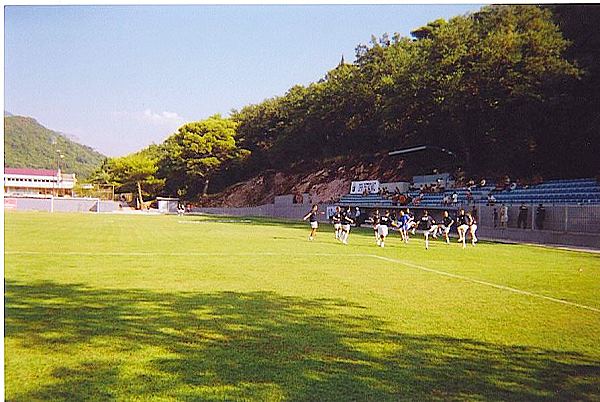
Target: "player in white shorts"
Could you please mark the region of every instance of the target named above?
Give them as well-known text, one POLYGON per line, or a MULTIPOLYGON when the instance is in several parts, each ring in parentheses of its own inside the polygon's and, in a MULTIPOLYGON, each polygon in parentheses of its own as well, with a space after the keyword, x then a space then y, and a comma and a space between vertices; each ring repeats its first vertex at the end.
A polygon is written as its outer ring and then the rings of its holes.
POLYGON ((383 248, 385 244, 385 239, 388 235, 389 231, 388 227, 394 225, 390 216, 390 211, 386 210, 384 215, 380 218, 378 229, 378 234, 380 238, 379 246, 383 248))
POLYGON ((341 224, 341 210, 340 206, 336 206, 335 212, 332 218, 333 228, 334 226, 335 238, 340 241, 341 231, 342 231, 341 224))
POLYGON ((406 208, 406 215, 408 215, 409 219, 408 224, 409 228, 407 232, 408 233, 409 230, 414 236, 418 224, 415 220, 415 216, 412 213, 409 208, 406 208))
POLYGON ((342 211, 341 214, 341 226, 342 230, 341 235, 341 239, 340 239, 344 244, 348 244, 348 240, 350 229, 350 224, 354 223, 353 219, 351 219, 351 209, 349 206, 346 211, 342 211))
POLYGON ((456 219, 457 223, 457 230, 459 238, 458 241, 463 243, 462 244, 463 248, 466 248, 466 236, 467 232, 469 229, 469 220, 465 213, 464 209, 460 209, 459 214, 456 219))
POLYGON ((310 221, 311 231, 307 240, 312 241, 316 236, 318 225, 317 217, 318 213, 318 205, 314 204, 310 212, 306 214, 303 218, 303 220, 307 220, 308 219, 310 221))
POLYGON ((469 212, 467 214, 469 225, 469 233, 471 237, 471 242, 474 247, 478 240, 476 236, 477 224, 475 217, 469 212))

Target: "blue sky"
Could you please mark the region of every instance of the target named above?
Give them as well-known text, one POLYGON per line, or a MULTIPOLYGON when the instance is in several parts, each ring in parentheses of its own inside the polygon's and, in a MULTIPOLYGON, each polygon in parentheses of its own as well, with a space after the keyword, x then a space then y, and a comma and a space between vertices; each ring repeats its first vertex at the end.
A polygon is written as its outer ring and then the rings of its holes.
POLYGON ((424 5, 278 5, 94 6, 6 6, 5 11, 5 110, 14 114, 32 116, 48 128, 75 136, 77 140, 110 156, 118 156, 136 151, 152 143, 159 143, 185 122, 203 119, 215 113, 227 115, 232 109, 259 102, 266 98, 284 94, 292 86, 316 81, 337 64, 343 54, 347 62, 354 61, 354 49, 360 43, 368 43, 372 35, 397 32, 406 37, 412 30, 438 18, 448 18, 479 9, 480 4, 424 5))

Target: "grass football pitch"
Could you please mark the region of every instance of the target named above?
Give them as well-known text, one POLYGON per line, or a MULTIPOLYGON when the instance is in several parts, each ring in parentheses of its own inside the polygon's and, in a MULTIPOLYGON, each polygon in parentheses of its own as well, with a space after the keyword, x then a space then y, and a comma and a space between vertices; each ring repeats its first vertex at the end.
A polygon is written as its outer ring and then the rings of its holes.
POLYGON ((425 251, 422 236, 414 236, 406 246, 394 232, 383 249, 376 247, 371 229, 352 230, 348 246, 335 241, 331 226, 321 224, 316 241, 308 242, 309 224, 250 218, 25 213, 5 213, 5 397, 10 401, 55 400, 345 400, 600 400, 600 255, 539 247, 481 242, 464 250, 455 241, 449 245, 437 240, 425 251))

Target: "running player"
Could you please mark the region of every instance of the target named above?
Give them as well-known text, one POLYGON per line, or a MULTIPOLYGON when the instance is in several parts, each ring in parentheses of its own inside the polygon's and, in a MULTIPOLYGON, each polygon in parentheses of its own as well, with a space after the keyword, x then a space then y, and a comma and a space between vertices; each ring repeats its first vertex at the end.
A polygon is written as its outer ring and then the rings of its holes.
POLYGON ((438 230, 435 224, 435 220, 430 216, 428 215, 428 211, 424 209, 423 214, 419 222, 419 225, 423 232, 425 239, 425 248, 428 249, 429 241, 429 235, 438 230))
POLYGON ((463 249, 464 248, 466 248, 466 237, 467 231, 469 228, 469 222, 468 218, 465 214, 465 213, 464 209, 460 209, 456 220, 458 236, 459 236, 458 242, 462 242, 463 249))
POLYGON ((475 215, 470 212, 467 214, 469 226, 469 231, 471 238, 471 242, 474 247, 477 242, 478 242, 478 240, 476 236, 477 224, 476 218, 475 215))
POLYGON ((403 210, 400 210, 400 217, 398 221, 398 224, 402 239, 405 243, 408 243, 408 234, 410 218, 403 210))
POLYGON ((341 210, 340 206, 336 206, 335 211, 331 219, 333 224, 335 235, 336 240, 340 240, 341 232, 341 210))
POLYGON ((317 217, 318 213, 318 205, 314 204, 310 212, 306 214, 303 218, 303 220, 307 220, 308 219, 310 221, 311 231, 307 240, 312 241, 316 236, 318 225, 317 217))
POLYGON ((384 246, 385 239, 388 235, 388 227, 393 225, 392 219, 391 219, 389 210, 386 210, 384 215, 382 216, 381 216, 378 227, 378 232, 380 239, 380 241, 378 245, 383 248, 384 246))
POLYGON ((376 209, 372 215, 371 218, 375 239, 376 237, 376 243, 379 247, 380 243, 380 239, 378 231, 378 229, 380 218, 380 214, 378 209, 376 209))
POLYGON ((449 215, 448 211, 444 211, 443 216, 442 222, 441 229, 443 232, 447 244, 451 243, 450 242, 449 239, 449 235, 451 228, 451 226, 455 223, 454 221, 449 215))
POLYGON ((415 235, 415 233, 417 226, 417 222, 415 221, 415 217, 413 213, 411 212, 409 208, 406 208, 406 215, 410 216, 409 217, 409 231, 411 231, 412 235, 415 235))
POLYGON ((341 218, 341 225, 342 230, 341 235, 341 240, 344 244, 348 244, 348 240, 350 229, 350 225, 355 222, 351 218, 351 212, 352 212, 350 207, 348 207, 346 211, 342 211, 341 218))

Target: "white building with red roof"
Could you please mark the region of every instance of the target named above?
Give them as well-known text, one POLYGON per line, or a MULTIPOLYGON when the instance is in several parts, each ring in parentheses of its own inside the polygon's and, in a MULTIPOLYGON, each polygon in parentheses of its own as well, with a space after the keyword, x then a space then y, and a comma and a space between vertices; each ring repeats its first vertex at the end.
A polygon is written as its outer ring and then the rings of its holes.
POLYGON ((73 196, 73 191, 76 181, 75 174, 65 174, 58 170, 37 169, 23 168, 12 168, 4 167, 4 194, 10 196, 30 196, 43 195, 66 196, 73 196))

